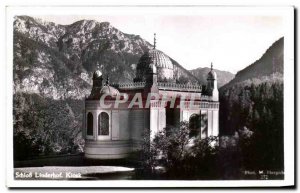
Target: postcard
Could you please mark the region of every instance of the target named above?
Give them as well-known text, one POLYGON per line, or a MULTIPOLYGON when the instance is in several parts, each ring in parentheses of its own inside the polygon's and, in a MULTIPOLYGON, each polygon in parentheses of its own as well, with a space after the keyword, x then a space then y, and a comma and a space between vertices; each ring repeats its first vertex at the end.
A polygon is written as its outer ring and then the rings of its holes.
POLYGON ((104 187, 108 188, 131 187, 271 187, 294 186, 294 129, 294 8, 290 7, 170 6, 96 6, 92 7, 50 6, 22 7, 8 5, 7 10, 7 102, 7 187, 104 187))

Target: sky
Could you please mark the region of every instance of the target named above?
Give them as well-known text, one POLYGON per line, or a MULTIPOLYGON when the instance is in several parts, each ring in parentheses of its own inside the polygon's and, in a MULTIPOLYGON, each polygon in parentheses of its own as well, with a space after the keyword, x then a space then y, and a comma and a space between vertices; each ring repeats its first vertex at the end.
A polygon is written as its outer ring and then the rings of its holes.
POLYGON ((189 70, 201 67, 209 67, 212 61, 214 68, 235 73, 258 60, 269 47, 284 34, 283 29, 283 21, 281 17, 274 15, 271 16, 265 15, 207 15, 137 15, 130 15, 87 15, 41 16, 37 16, 41 19, 59 24, 70 24, 78 20, 87 19, 95 20, 99 22, 109 22, 113 26, 125 33, 139 35, 144 39, 153 44, 153 34, 156 33, 157 45, 157 49, 162 51, 175 60, 184 67, 189 70))

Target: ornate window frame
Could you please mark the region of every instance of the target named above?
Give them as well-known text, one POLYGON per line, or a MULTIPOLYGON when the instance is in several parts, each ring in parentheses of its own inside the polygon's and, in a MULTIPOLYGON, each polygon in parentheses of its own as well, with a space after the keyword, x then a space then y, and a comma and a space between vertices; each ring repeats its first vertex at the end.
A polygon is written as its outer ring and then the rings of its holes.
POLYGON ((111 140, 111 135, 112 131, 111 126, 111 111, 99 111, 98 113, 97 111, 96 131, 96 136, 97 140, 111 140), (108 135, 99 135, 99 122, 101 118, 101 113, 106 113, 108 116, 108 131, 109 131, 108 135))

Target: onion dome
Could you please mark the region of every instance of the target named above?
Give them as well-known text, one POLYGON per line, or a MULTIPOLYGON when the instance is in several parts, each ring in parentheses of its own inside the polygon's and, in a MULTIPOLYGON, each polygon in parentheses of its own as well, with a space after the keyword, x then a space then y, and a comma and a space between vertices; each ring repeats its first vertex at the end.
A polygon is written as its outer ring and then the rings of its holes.
MULTIPOLYGON (((158 68, 162 68, 173 69, 173 65, 169 57, 162 52, 158 50, 154 49, 152 49, 145 53, 141 58, 141 60, 148 59, 148 61, 154 64, 158 68)), ((143 64, 139 62, 139 64, 141 65, 143 64)))
POLYGON ((154 49, 155 50, 151 50, 148 52, 149 56, 150 57, 157 68, 162 68, 173 69, 173 65, 169 57, 167 56, 162 52, 158 50, 154 49))
POLYGON ((213 70, 213 66, 211 63, 211 69, 209 73, 208 74, 207 80, 216 80, 217 79, 217 75, 215 71, 213 70))
POLYGON ((158 75, 157 78, 159 82, 169 82, 169 81, 173 82, 174 80, 174 66, 170 58, 165 54, 161 51, 156 49, 156 37, 154 33, 154 45, 153 49, 151 49, 143 54, 140 59, 137 65, 136 70, 136 76, 135 81, 146 81, 147 78, 149 74, 154 73, 158 75))
POLYGON ((215 80, 217 79, 217 75, 215 71, 212 70, 212 72, 211 70, 208 74, 208 78, 206 79, 215 80))
POLYGON ((99 78, 103 75, 102 74, 100 70, 96 70, 93 74, 93 78, 99 78))
POLYGON ((137 65, 136 71, 136 75, 137 79, 141 81, 145 81, 146 78, 149 73, 150 72, 159 74, 158 75, 158 80, 160 81, 169 80, 173 80, 174 71, 173 64, 168 56, 166 55, 162 52, 158 50, 154 49, 147 51, 144 55, 142 55, 137 65))

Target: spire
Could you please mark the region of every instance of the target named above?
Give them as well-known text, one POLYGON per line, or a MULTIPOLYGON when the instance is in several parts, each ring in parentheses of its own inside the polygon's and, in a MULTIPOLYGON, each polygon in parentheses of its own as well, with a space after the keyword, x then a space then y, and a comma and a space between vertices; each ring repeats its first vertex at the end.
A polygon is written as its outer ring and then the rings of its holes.
POLYGON ((154 33, 154 49, 156 49, 156 33, 154 33))
POLYGON ((213 70, 213 63, 211 61, 211 70, 213 70))

